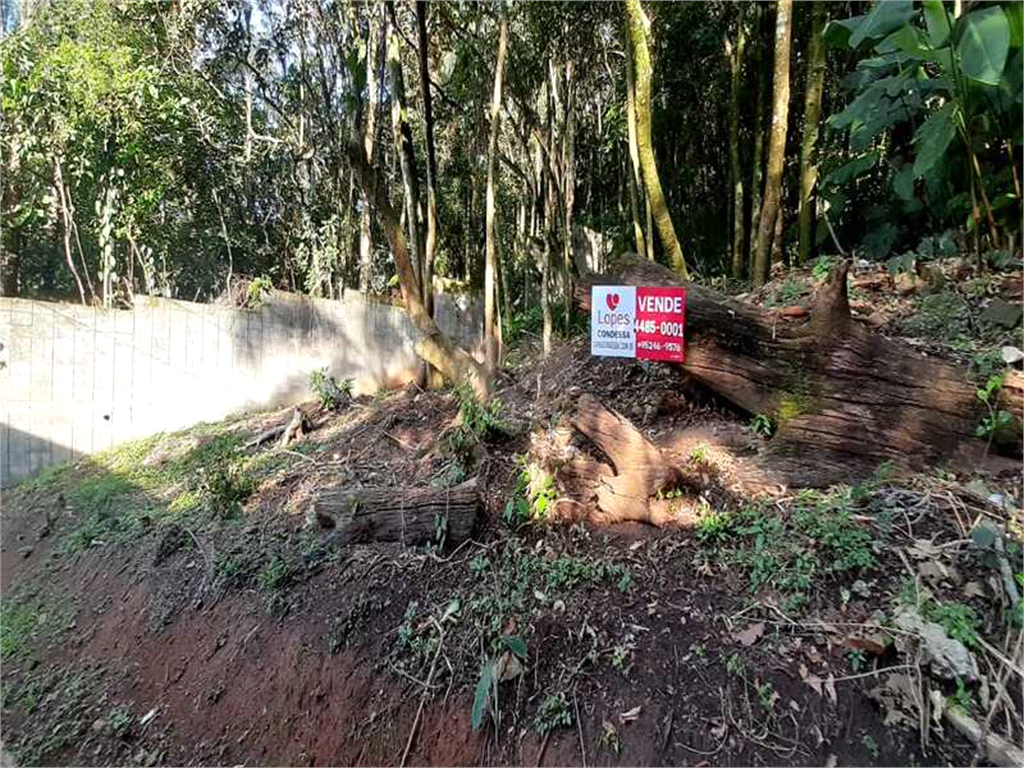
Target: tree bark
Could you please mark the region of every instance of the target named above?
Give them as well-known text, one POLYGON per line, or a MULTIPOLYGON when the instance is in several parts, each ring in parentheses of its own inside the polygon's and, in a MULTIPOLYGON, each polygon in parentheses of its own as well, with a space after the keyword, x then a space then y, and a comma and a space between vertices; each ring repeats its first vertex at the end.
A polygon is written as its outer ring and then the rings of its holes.
MULTIPOLYGON (((364 150, 369 162, 373 164, 376 145, 377 126, 380 100, 380 88, 383 71, 385 46, 382 40, 382 28, 386 26, 386 21, 379 19, 376 9, 371 9, 368 18, 369 30, 366 59, 367 94, 368 96, 363 141, 364 150)), ((359 264, 359 289, 365 293, 369 291, 371 282, 373 250, 371 222, 368 200, 363 194, 360 217, 359 264)))
POLYGON ((54 186, 58 196, 63 223, 63 238, 66 261, 78 288, 82 304, 87 305, 83 284, 76 268, 72 254, 71 241, 73 224, 67 192, 64 186, 60 159, 56 158, 54 162, 54 186))
POLYGON ((432 107, 428 61, 429 38, 427 28, 427 3, 423 0, 417 0, 416 8, 419 37, 419 57, 420 85, 423 105, 426 148, 427 172, 427 228, 423 267, 424 300, 428 313, 433 314, 433 269, 437 235, 437 170, 436 165, 432 107))
POLYGON ((633 71, 633 56, 630 46, 630 37, 626 36, 626 86, 627 128, 630 163, 632 172, 628 174, 631 209, 632 211, 636 252, 653 260, 653 249, 648 247, 641 212, 642 208, 648 208, 643 194, 640 163, 637 141, 634 72, 633 71))
POLYGON ((742 278, 745 259, 744 244, 744 201, 743 172, 740 160, 739 133, 740 110, 739 110, 741 77, 746 38, 744 6, 740 4, 737 19, 737 28, 735 45, 726 37, 725 46, 731 72, 729 154, 730 160, 730 171, 733 187, 733 233, 732 256, 732 277, 738 280, 742 278))
POLYGON ((754 261, 753 280, 755 286, 763 285, 768 279, 770 268, 769 260, 776 215, 779 207, 782 177, 785 157, 785 146, 788 120, 789 82, 792 10, 792 0, 778 0, 777 7, 773 93, 772 127, 770 137, 768 162, 763 200, 757 237, 757 248, 754 261))
POLYGON ((483 367, 468 353, 456 345, 442 333, 427 311, 422 301, 418 277, 411 260, 408 243, 401 226, 399 216, 388 199, 377 173, 367 160, 362 147, 355 143, 348 148, 349 160, 364 192, 379 216, 393 254, 403 298, 412 321, 423 336, 416 344, 416 353, 425 361, 440 371, 451 382, 467 381, 481 401, 490 399, 490 381, 483 367))
POLYGON ((628 36, 633 57, 636 93, 637 143, 649 205, 663 246, 673 267, 683 280, 689 280, 688 272, 660 182, 652 141, 652 102, 651 97, 653 70, 647 41, 646 20, 639 0, 625 0, 628 36))
POLYGON ((748 263, 752 269, 756 253, 762 200, 764 155, 764 130, 765 94, 767 90, 767 58, 765 54, 767 46, 761 36, 763 8, 762 4, 756 4, 754 28, 757 33, 756 55, 753 66, 757 73, 757 93, 753 124, 753 149, 751 173, 751 208, 749 234, 749 256, 748 263))
MULTIPOLYGON (((790 318, 735 301, 694 284, 687 285, 686 362, 681 366, 688 375, 749 413, 769 416, 778 428, 759 463, 774 482, 803 486, 820 486, 864 478, 885 461, 916 467, 944 459, 975 440, 974 431, 987 411, 976 397, 976 387, 958 367, 937 359, 923 358, 915 348, 872 332, 851 318, 846 290, 848 261, 835 268, 805 318, 790 318)), ((621 258, 611 274, 580 279, 577 300, 589 308, 590 284, 678 285, 678 278, 669 270, 630 253, 621 258)), ((1021 377, 1009 377, 1001 392, 999 406, 1021 419, 1021 377)))
POLYGON ((502 84, 507 46, 507 18, 503 12, 499 22, 499 34, 492 100, 490 112, 490 133, 488 145, 486 198, 485 205, 485 245, 486 253, 484 294, 485 302, 485 330, 486 366, 489 373, 493 373, 496 368, 499 344, 495 334, 495 276, 496 268, 495 183, 500 125, 502 90, 502 84))
POLYGON ((807 57, 807 81, 804 111, 804 127, 800 161, 799 246, 798 264, 802 264, 812 258, 815 245, 814 219, 815 191, 817 176, 817 166, 815 154, 818 136, 826 59, 826 53, 822 33, 827 16, 826 2, 816 0, 813 4, 811 31, 807 57))
POLYGON ((469 538, 478 520, 481 502, 475 479, 452 488, 376 488, 350 489, 343 486, 328 487, 317 491, 307 512, 308 523, 333 530, 339 544, 397 541, 409 546, 429 544, 448 545, 457 544, 469 538))
POLYGON ((408 241, 410 245, 414 273, 422 295, 424 295, 422 283, 423 245, 418 217, 419 205, 419 192, 416 172, 415 155, 411 130, 407 117, 408 112, 406 103, 398 34, 396 29, 390 29, 389 34, 387 60, 391 105, 391 115, 394 147, 399 159, 403 179, 404 201, 407 217, 408 241))
POLYGON ((569 329, 572 305, 573 261, 573 213, 575 194, 575 165, 574 160, 575 118, 574 103, 575 85, 573 75, 573 64, 570 60, 565 66, 566 74, 566 88, 564 129, 562 146, 563 152, 562 168, 563 175, 564 225, 565 231, 563 245, 563 264, 565 287, 565 327, 569 329))

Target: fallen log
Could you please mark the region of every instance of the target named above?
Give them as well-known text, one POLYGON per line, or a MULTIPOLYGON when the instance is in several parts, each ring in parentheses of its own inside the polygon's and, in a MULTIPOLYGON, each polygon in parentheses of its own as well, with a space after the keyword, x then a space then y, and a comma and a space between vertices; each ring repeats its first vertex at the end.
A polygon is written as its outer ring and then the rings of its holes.
MULTIPOLYGON (((925 357, 909 345, 874 333, 852 319, 847 293, 848 261, 835 267, 813 302, 808 317, 780 319, 777 313, 733 300, 702 286, 687 285, 686 360, 682 367, 689 376, 749 413, 768 415, 778 429, 764 456, 764 468, 781 483, 817 487, 865 476, 886 461, 915 466, 944 459, 975 437, 975 431, 987 411, 976 395, 976 388, 961 368, 941 360, 925 357)), ((603 275, 587 275, 577 281, 576 302, 589 310, 591 285, 681 285, 676 275, 665 267, 626 253, 603 275)), ((1020 377, 1009 378, 1000 397, 1000 406, 1016 417, 1018 438, 1021 413, 1020 377)))
POLYGON ((395 541, 411 546, 430 543, 445 544, 459 543, 469 538, 477 521, 481 503, 475 479, 451 488, 372 488, 354 489, 341 485, 316 490, 307 511, 307 520, 310 524, 334 530, 336 541, 341 544, 395 541))

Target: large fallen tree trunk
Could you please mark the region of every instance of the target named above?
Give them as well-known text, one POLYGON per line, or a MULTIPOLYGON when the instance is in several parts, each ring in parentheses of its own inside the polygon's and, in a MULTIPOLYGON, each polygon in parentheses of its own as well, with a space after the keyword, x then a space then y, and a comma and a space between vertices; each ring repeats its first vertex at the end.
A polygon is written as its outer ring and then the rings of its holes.
POLYGON ((451 488, 374 488, 352 489, 344 486, 328 487, 316 491, 309 508, 309 523, 336 530, 337 542, 344 544, 380 541, 398 541, 410 546, 429 543, 446 544, 458 543, 469 538, 477 521, 481 503, 475 479, 451 488))
MULTIPOLYGON (((778 429, 765 455, 764 468, 782 483, 819 486, 866 475, 886 460, 914 465, 944 459, 968 441, 975 440, 975 431, 987 412, 964 370, 947 362, 925 357, 911 346, 876 334, 851 318, 847 294, 848 262, 835 267, 806 316, 794 317, 739 302, 697 285, 687 285, 685 372, 746 412, 769 416, 778 429)), ((627 253, 604 275, 591 275, 578 282, 576 301, 589 310, 591 285, 682 285, 669 269, 627 253)), ((1015 443, 1020 438, 1021 378, 1013 375, 1005 384, 998 404, 1017 419, 1015 443)))

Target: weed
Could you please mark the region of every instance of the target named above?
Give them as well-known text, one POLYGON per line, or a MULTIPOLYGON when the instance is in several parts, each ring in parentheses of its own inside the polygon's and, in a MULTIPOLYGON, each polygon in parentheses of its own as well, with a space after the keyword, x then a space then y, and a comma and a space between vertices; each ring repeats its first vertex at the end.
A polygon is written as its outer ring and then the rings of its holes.
POLYGON ((111 710, 108 718, 113 734, 118 738, 124 739, 128 736, 135 719, 133 714, 130 709, 124 706, 118 706, 111 710))
POLYGON ((534 723, 535 728, 539 734, 543 735, 560 727, 568 727, 572 725, 572 718, 565 695, 559 691, 559 693, 547 696, 542 703, 534 723))
POLYGON ((614 647, 612 651, 612 658, 611 662, 614 669, 621 672, 628 671, 628 664, 633 654, 633 650, 635 646, 632 640, 632 636, 627 636, 624 643, 614 647))
POLYGON ((824 255, 818 257, 813 266, 811 271, 812 277, 816 280, 821 280, 828 276, 833 266, 833 259, 824 255))
POLYGON ((859 649, 852 649, 846 653, 846 656, 854 673, 859 672, 867 666, 867 658, 864 652, 859 649))
POLYGON ((965 712, 971 711, 972 695, 966 688, 960 676, 955 677, 956 686, 956 690, 953 695, 947 697, 947 703, 958 707, 965 712))
POLYGON ((351 398, 352 390, 352 379, 347 378, 338 383, 330 374, 329 370, 325 367, 313 371, 310 378, 310 389, 317 397, 323 410, 335 410, 351 398))
POLYGON ((728 539, 732 532, 733 526, 732 516, 727 512, 716 512, 710 509, 699 516, 696 526, 696 535, 700 541, 715 544, 719 544, 728 539))
POLYGON ((770 306, 784 306, 793 304, 805 291, 805 287, 801 281, 792 277, 787 277, 779 286, 774 295, 766 304, 770 306))
POLYGON ((704 659, 706 655, 706 645, 698 643, 691 646, 691 649, 695 656, 700 659, 704 659))
POLYGON ((247 308, 256 308, 262 305, 266 297, 269 296, 273 289, 272 282, 269 276, 263 275, 252 279, 247 286, 244 306, 247 308))
POLYGON ((755 434, 759 435, 765 438, 769 438, 774 435, 776 428, 770 417, 762 413, 758 413, 752 419, 749 426, 755 434))
POLYGON ((490 566, 490 561, 485 555, 477 555, 471 559, 469 564, 470 570, 473 575, 478 576, 488 569, 490 566))
POLYGON ((941 625, 949 637, 958 640, 970 648, 979 649, 977 630, 981 627, 981 620, 971 607, 958 602, 942 603, 934 601, 928 601, 924 606, 923 614, 926 619, 941 625))
POLYGON ((1014 418, 1009 412, 997 408, 999 393, 1003 385, 1003 375, 991 375, 984 386, 976 391, 976 397, 989 411, 975 431, 975 436, 992 441, 998 433, 1012 429, 1014 424, 1014 418))
POLYGON ((478 440, 482 440, 490 434, 492 430, 497 430, 502 426, 500 415, 502 408, 501 401, 494 397, 487 405, 479 403, 471 387, 465 382, 455 388, 454 393, 459 406, 459 412, 462 427, 478 440))
POLYGON ((268 591, 278 590, 287 585, 294 575, 293 570, 285 560, 279 556, 273 556, 257 574, 256 579, 261 588, 268 591))
POLYGON ((83 480, 68 490, 66 497, 67 502, 73 509, 88 513, 103 514, 108 512, 114 501, 133 490, 133 485, 124 478, 114 474, 101 474, 83 480))
POLYGON ((876 740, 870 735, 863 735, 862 743, 873 759, 877 759, 879 755, 879 747, 876 740))
POLYGON ((230 465, 220 464, 206 471, 201 471, 199 489, 208 500, 212 511, 222 520, 232 519, 241 515, 244 502, 254 491, 254 482, 238 468, 230 465))
POLYGON ((607 721, 603 721, 602 730, 602 734, 599 742, 599 746, 609 748, 617 757, 621 752, 621 743, 616 730, 612 724, 607 721))
POLYGON ((706 463, 708 460, 710 447, 705 443, 700 443, 690 451, 688 459, 690 463, 697 464, 706 463))
POLYGON ((761 705, 765 712, 770 714, 774 709, 775 704, 779 697, 773 686, 769 681, 756 686, 758 698, 761 705))
POLYGON ((38 626, 40 616, 38 606, 21 605, 17 604, 13 605, 11 599, 5 599, 3 609, 0 613, 0 659, 6 665, 28 657, 31 653, 30 643, 34 632, 38 626))
POLYGON ((730 676, 741 677, 741 678, 745 676, 745 662, 739 654, 733 653, 727 657, 725 666, 727 672, 730 676))

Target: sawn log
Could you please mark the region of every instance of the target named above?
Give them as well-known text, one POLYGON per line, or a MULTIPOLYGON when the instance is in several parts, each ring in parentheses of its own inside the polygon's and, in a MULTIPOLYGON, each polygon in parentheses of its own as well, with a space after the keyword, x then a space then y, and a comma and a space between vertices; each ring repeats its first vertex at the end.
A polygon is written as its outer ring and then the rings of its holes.
POLYGON ((458 543, 469 538, 478 519, 481 503, 475 479, 451 488, 370 488, 354 489, 341 485, 317 490, 312 499, 307 514, 308 521, 321 527, 334 529, 337 541, 342 544, 382 541, 398 541, 410 546, 430 543, 447 544, 458 543))

